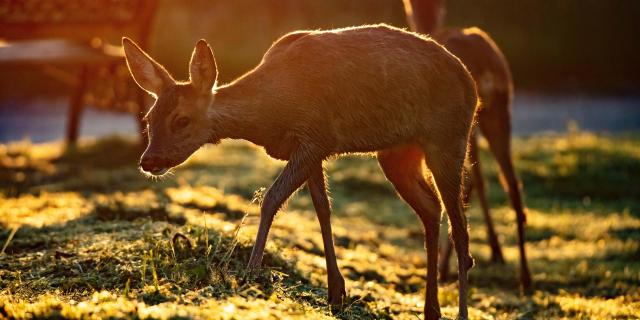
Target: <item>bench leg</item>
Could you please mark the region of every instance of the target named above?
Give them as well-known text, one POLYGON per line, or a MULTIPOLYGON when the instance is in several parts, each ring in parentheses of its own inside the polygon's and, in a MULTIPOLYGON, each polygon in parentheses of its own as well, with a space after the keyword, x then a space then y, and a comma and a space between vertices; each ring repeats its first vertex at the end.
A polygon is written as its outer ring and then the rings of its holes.
POLYGON ((83 66, 80 71, 77 83, 72 93, 68 113, 68 118, 66 140, 67 145, 71 146, 76 145, 78 139, 80 119, 81 117, 84 105, 83 97, 86 89, 86 84, 88 76, 88 70, 86 66, 83 66))

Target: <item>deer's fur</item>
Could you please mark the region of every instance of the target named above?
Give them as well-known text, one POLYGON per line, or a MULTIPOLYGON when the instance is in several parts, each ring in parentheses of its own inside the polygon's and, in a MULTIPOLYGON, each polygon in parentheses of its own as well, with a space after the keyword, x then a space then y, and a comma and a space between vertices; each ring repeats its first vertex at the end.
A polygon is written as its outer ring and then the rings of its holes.
MULTIPOLYGON (((526 258, 524 230, 525 214, 520 187, 511 156, 511 106, 513 98, 513 82, 507 60, 499 48, 487 33, 478 28, 442 28, 445 15, 445 0, 404 0, 408 21, 414 31, 430 35, 454 54, 466 65, 476 82, 482 106, 478 111, 477 120, 479 128, 488 142, 490 151, 494 156, 500 168, 503 188, 508 193, 512 206, 516 211, 520 258, 520 285, 524 292, 531 292, 531 278, 526 258)), ((473 188, 477 191, 487 227, 488 240, 491 247, 493 262, 505 263, 489 210, 478 154, 477 137, 473 132, 470 142, 470 156, 473 188)), ((440 267, 441 278, 446 280, 449 268, 448 263, 451 251, 449 246, 445 248, 440 267)), ((468 198, 470 190, 466 189, 464 199, 468 198)))
POLYGON ((207 44, 202 40, 197 44, 191 62, 189 83, 178 83, 158 64, 127 39, 123 41, 131 74, 141 87, 157 96, 156 105, 148 112, 149 144, 141 159, 141 168, 153 174, 160 174, 183 161, 202 144, 227 138, 244 139, 263 147, 271 157, 289 161, 267 193, 262 205, 259 229, 248 268, 260 267, 268 232, 275 214, 290 195, 306 182, 320 221, 327 263, 330 304, 342 304, 345 292, 343 278, 338 269, 331 235, 330 208, 322 162, 333 155, 357 152, 377 152, 382 169, 402 198, 413 207, 425 226, 429 266, 425 312, 429 320, 440 316, 437 294, 437 242, 442 203, 448 212, 461 268, 459 275, 460 317, 466 319, 467 273, 473 262, 469 254, 467 224, 461 208, 461 177, 470 132, 478 100, 475 85, 469 73, 458 59, 429 38, 384 25, 375 25, 324 31, 301 31, 288 34, 276 41, 267 52, 258 66, 238 79, 226 85, 216 86, 215 60, 207 44), (425 163, 431 175, 423 173, 425 163))

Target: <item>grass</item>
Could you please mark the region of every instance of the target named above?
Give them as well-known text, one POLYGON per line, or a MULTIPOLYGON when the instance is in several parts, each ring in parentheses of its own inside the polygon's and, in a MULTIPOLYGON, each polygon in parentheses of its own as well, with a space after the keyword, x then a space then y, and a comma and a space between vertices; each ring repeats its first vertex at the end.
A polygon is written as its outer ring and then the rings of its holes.
MULTIPOLYGON (((338 263, 346 279, 348 302, 342 310, 331 310, 326 303, 326 273, 319 227, 306 190, 302 190, 276 218, 267 247, 263 271, 249 276, 244 269, 257 228, 261 188, 268 187, 283 165, 248 144, 234 141, 199 151, 171 176, 155 181, 142 177, 135 165, 141 147, 125 139, 111 138, 86 143, 72 151, 64 151, 59 143, 32 145, 26 142, 0 146, 0 246, 6 247, 0 257, 0 318, 123 318, 306 319, 414 319, 421 317, 426 269, 421 226, 415 216, 396 196, 372 157, 347 157, 328 163, 335 215, 333 221, 338 263)), ((469 211, 473 254, 479 264, 471 271, 470 316, 475 319, 614 319, 637 319, 640 312, 640 188, 635 180, 640 176, 640 138, 636 135, 612 136, 575 133, 518 138, 514 141, 517 169, 523 180, 528 208, 527 246, 536 290, 531 297, 520 296, 517 289, 517 256, 514 217, 499 186, 495 165, 483 148, 482 160, 488 177, 489 195, 507 262, 504 266, 488 264, 489 252, 477 203, 473 202, 469 211)), ((457 313, 456 283, 441 284, 440 299, 444 315, 453 319, 457 313)))

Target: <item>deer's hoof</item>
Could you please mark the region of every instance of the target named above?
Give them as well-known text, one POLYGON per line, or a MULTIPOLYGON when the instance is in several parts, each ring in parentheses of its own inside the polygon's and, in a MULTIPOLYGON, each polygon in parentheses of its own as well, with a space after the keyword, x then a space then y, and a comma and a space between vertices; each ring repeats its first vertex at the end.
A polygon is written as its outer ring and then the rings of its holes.
POLYGON ((521 282, 521 290, 522 294, 528 296, 532 294, 533 294, 533 288, 532 284, 531 279, 530 277, 522 277, 521 282))
POLYGON ((331 290, 331 288, 328 293, 328 301, 331 306, 342 306, 344 302, 346 299, 346 292, 344 288, 344 287, 335 290, 331 290))
POLYGON ((429 308, 425 307, 424 313, 425 315, 425 320, 437 320, 441 319, 441 314, 439 308, 435 307, 429 308))
POLYGON ((328 302, 331 307, 332 312, 337 312, 341 310, 346 300, 346 295, 344 279, 341 277, 329 281, 328 296, 328 302))
POLYGON ((256 258, 252 256, 251 257, 246 268, 248 272, 252 272, 260 268, 261 264, 261 258, 256 258))

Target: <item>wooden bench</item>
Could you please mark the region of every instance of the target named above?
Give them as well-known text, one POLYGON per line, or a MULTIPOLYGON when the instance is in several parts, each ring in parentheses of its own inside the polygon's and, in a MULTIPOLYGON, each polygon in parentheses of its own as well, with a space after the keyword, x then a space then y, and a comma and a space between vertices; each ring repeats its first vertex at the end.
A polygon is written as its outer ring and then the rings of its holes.
MULTIPOLYGON (((120 43, 122 36, 130 37, 143 47, 147 46, 152 22, 157 5, 157 0, 2 0, 0 4, 0 67, 21 66, 35 66, 54 71, 48 73, 62 75, 71 81, 73 88, 69 103, 68 119, 66 137, 68 143, 73 144, 77 141, 79 122, 85 103, 83 98, 87 89, 87 83, 92 71, 99 66, 113 67, 124 62, 124 53, 120 43)), ((136 98, 138 121, 145 108, 143 93, 136 98)))

